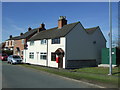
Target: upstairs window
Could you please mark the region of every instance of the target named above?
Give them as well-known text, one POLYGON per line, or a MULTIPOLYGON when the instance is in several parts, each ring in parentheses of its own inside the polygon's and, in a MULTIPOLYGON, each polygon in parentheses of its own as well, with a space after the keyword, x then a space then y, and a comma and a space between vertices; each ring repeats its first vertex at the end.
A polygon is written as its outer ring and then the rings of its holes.
POLYGON ((47 60, 47 53, 43 52, 41 52, 40 55, 40 59, 45 60, 47 60))
POLYGON ((30 52, 29 54, 29 58, 32 59, 34 59, 34 52, 30 52))
POLYGON ((22 39, 22 44, 24 44, 24 39, 22 39))
POLYGON ((41 44, 46 44, 47 42, 46 38, 45 40, 44 38, 42 41, 41 39, 41 44))
POLYGON ((9 45, 9 40, 8 42, 8 47, 9 45))
POLYGON ((55 38, 53 39, 52 40, 52 44, 60 44, 60 38, 55 38))
POLYGON ((11 42, 11 47, 12 45, 12 40, 11 42))
POLYGON ((8 40, 6 43, 6 46, 8 46, 8 40))
POLYGON ((34 45, 34 41, 30 41, 30 46, 33 46, 34 45))
POLYGON ((12 41, 12 47, 14 45, 14 41, 12 41))

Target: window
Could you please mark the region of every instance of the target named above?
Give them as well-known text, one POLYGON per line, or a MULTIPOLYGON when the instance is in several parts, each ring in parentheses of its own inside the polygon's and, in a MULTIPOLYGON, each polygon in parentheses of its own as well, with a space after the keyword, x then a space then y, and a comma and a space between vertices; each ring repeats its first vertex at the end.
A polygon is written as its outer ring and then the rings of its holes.
POLYGON ((21 53, 23 56, 24 53, 22 49, 21 53))
POLYGON ((24 39, 22 39, 22 44, 24 44, 24 39))
POLYGON ((11 47, 12 45, 12 40, 11 42, 11 47))
POLYGON ((42 39, 44 40, 41 40, 41 44, 46 44, 47 43, 46 39, 42 39))
POLYGON ((34 45, 34 41, 30 41, 30 46, 34 45))
POLYGON ((8 42, 8 47, 9 45, 9 40, 8 42))
POLYGON ((45 60, 47 60, 47 53, 45 53, 41 52, 40 55, 40 59, 45 60))
POLYGON ((53 39, 52 40, 52 44, 60 44, 60 38, 55 38, 53 39))
POLYGON ((11 44, 12 47, 14 45, 14 41, 12 39, 11 44))
POLYGON ((29 58, 32 59, 34 59, 34 52, 30 52, 29 54, 29 58))
POLYGON ((8 40, 6 43, 6 46, 8 46, 8 40))
POLYGON ((51 61, 56 61, 56 54, 53 52, 51 52, 51 61))

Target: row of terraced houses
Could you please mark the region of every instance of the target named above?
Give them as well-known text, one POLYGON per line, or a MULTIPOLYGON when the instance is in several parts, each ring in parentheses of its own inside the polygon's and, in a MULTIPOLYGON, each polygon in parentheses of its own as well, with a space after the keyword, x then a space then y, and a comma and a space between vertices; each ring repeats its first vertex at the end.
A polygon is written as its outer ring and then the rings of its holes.
POLYGON ((33 29, 29 27, 27 32, 25 33, 21 33, 20 36, 12 37, 12 35, 11 34, 9 39, 5 41, 5 50, 13 50, 13 54, 16 55, 21 55, 19 56, 23 57, 23 62, 33 64, 45 66, 59 68, 75 68, 92 66, 96 66, 100 64, 101 62, 101 50, 106 47, 106 40, 101 31, 100 27, 98 26, 90 28, 84 28, 80 21, 68 24, 65 16, 60 16, 58 20, 58 26, 48 29, 45 28, 45 24, 43 23, 41 24, 39 28, 37 28, 33 29), (57 58, 59 60, 56 62, 57 58))

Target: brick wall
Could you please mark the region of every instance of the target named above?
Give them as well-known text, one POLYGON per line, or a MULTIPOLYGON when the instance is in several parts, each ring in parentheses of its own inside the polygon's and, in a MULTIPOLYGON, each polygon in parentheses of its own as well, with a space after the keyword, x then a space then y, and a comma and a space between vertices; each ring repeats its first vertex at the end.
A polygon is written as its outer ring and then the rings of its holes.
POLYGON ((22 51, 24 50, 24 45, 26 40, 25 39, 21 39, 19 40, 15 40, 14 47, 14 55, 19 55, 23 57, 22 51), (18 47, 20 51, 17 51, 17 49, 18 47), (22 43, 22 40, 24 40, 24 43, 22 43))

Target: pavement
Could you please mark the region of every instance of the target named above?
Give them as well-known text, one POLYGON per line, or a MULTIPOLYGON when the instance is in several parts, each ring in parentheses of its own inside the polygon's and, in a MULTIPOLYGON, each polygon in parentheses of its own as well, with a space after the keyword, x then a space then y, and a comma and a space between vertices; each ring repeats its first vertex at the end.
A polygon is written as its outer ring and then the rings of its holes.
POLYGON ((100 88, 102 87, 93 84, 87 83, 80 81, 70 79, 66 78, 56 75, 48 73, 41 71, 36 70, 24 67, 20 65, 11 65, 6 63, 8 62, 3 62, 2 65, 2 88, 100 88))

